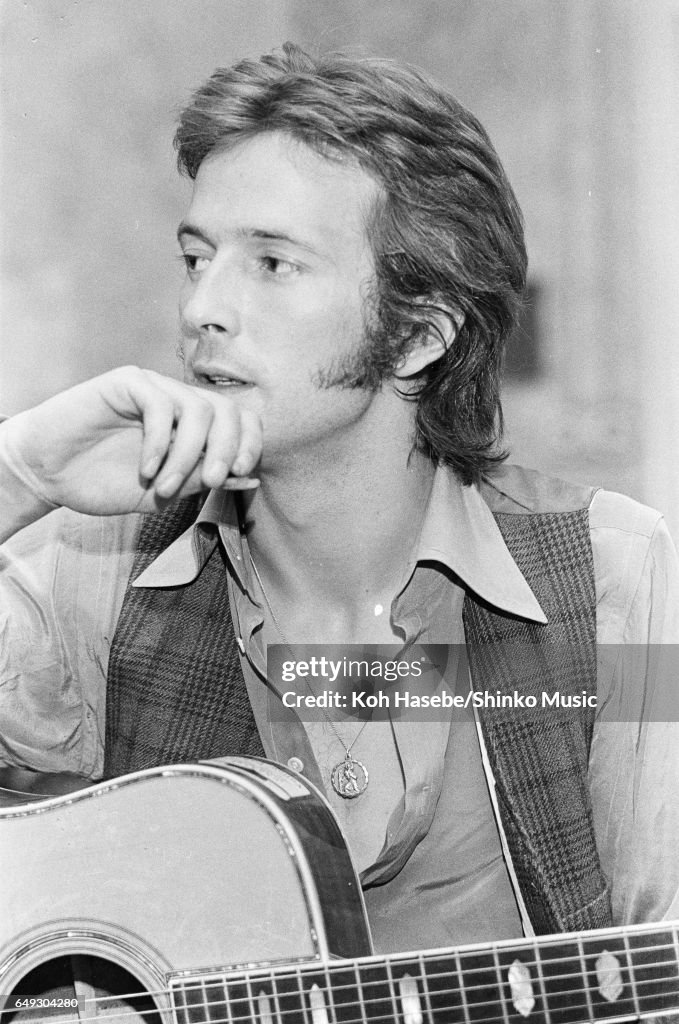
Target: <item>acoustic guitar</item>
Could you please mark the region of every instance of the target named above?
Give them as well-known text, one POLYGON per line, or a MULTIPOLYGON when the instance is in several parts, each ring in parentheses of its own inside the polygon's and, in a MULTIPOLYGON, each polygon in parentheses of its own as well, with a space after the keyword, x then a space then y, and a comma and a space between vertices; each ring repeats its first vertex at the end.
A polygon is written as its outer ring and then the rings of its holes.
POLYGON ((145 770, 57 797, 4 798, 10 805, 0 809, 0 1021, 144 1022, 150 1024, 492 1024, 610 1022, 679 1012, 679 923, 637 926, 405 954, 373 956, 359 883, 334 816, 312 785, 287 769, 260 759, 231 758, 145 770), (63 988, 64 967, 75 970, 75 987, 63 988))

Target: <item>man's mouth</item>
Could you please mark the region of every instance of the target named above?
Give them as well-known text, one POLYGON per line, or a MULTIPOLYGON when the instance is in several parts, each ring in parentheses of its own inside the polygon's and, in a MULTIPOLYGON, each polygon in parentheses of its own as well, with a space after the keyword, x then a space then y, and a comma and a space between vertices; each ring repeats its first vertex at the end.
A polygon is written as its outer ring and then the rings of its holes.
POLYGON ((213 371, 194 367, 192 373, 195 383, 199 386, 208 386, 224 388, 247 387, 251 387, 253 382, 238 376, 222 372, 217 370, 213 371))

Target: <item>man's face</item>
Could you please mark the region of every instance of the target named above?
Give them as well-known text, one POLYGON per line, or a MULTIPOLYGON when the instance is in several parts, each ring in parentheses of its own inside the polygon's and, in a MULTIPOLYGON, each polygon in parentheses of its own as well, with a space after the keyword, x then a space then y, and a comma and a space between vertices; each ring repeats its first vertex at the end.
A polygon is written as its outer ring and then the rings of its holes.
POLYGON ((365 298, 375 271, 365 226, 379 188, 370 176, 356 165, 328 160, 282 133, 266 133, 206 158, 199 169, 190 207, 178 233, 188 268, 180 303, 186 381, 199 386, 219 390, 263 416, 265 447, 264 466, 271 455, 296 454, 311 445, 351 435, 377 397, 370 390, 326 386, 355 362, 365 341, 365 298))

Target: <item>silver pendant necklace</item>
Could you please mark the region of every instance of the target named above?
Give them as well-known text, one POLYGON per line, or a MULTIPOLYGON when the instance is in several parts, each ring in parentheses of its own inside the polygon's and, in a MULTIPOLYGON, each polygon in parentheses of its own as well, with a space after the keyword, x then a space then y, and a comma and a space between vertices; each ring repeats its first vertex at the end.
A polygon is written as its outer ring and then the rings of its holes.
MULTIPOLYGON (((335 765, 331 773, 331 783, 335 792, 343 798, 352 799, 359 796, 366 790, 369 780, 368 770, 362 762, 350 756, 352 744, 345 751, 345 756, 344 760, 335 765)), ((339 741, 345 746, 335 729, 334 730, 339 741)), ((357 735, 356 740, 361 734, 363 727, 357 735)))
MULTIPOLYGON (((366 720, 348 747, 343 741, 332 720, 323 709, 321 709, 324 717, 338 741, 345 750, 345 757, 333 767, 330 774, 330 780, 333 790, 340 796, 346 799, 353 799, 361 795, 367 788, 369 780, 369 774, 366 767, 362 762, 351 756, 351 751, 367 725, 366 720)), ((281 628, 270 602, 254 560, 250 553, 250 561, 267 608, 278 633, 285 646, 293 657, 290 645, 281 628)), ((305 684, 313 696, 313 692, 305 676, 305 684)))

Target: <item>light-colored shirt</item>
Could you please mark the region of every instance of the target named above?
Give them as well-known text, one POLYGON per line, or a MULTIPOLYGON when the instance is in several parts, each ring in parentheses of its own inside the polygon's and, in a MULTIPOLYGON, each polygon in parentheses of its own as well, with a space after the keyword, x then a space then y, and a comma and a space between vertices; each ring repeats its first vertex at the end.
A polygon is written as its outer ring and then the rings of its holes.
MULTIPOLYGON (((521 922, 504 859, 484 774, 474 720, 470 712, 451 723, 450 712, 438 712, 423 722, 411 714, 392 718, 391 727, 404 783, 404 797, 393 806, 377 859, 360 874, 375 948, 383 952, 520 936, 521 922)), ((232 616, 239 640, 244 677, 267 757, 299 769, 330 797, 328 780, 320 773, 307 735, 294 711, 283 715, 279 699, 283 690, 267 672, 267 653, 262 642, 263 608, 259 603, 246 540, 231 495, 211 495, 198 517, 200 544, 191 530, 136 579, 135 586, 177 586, 194 580, 216 541, 216 525, 227 556, 232 616)), ((481 516, 494 526, 492 515, 475 490, 460 488, 452 475, 442 471, 435 479, 421 533, 404 573, 407 584, 391 604, 391 624, 411 662, 431 644, 447 645, 445 672, 455 690, 467 688, 466 659, 457 656, 465 641, 462 623, 463 587, 444 570, 455 560, 448 543, 451 515, 463 531, 481 516)), ((517 613, 544 622, 542 610, 503 543, 490 552, 502 581, 493 592, 517 613)), ((365 761, 372 779, 385 770, 370 751, 371 733, 365 732, 351 752, 365 761)))
MULTIPOLYGON (((89 518, 60 510, 14 537, 0 557, 0 760, 45 771, 70 771, 90 778, 102 773, 107 658, 131 567, 140 517, 89 518)), ((440 903, 440 889, 454 890, 453 864, 457 856, 466 893, 473 882, 464 860, 479 850, 479 828, 487 841, 484 887, 495 871, 503 900, 508 892, 505 873, 498 873, 498 835, 485 832, 491 819, 474 730, 444 722, 395 724, 395 736, 404 770, 406 798, 393 813, 378 860, 363 875, 372 923, 385 937, 377 945, 395 947, 391 934, 398 918, 415 920, 400 948, 497 938, 497 921, 472 920, 471 901, 461 896, 459 906, 470 918, 450 925, 445 918, 439 934, 418 934, 423 919, 412 913, 427 893, 440 903), (467 824, 457 833, 447 825, 462 818, 467 824), (464 788, 456 784, 468 765, 464 788)), ((604 871, 611 880, 615 921, 620 923, 679 916, 679 811, 674 795, 679 774, 679 728, 674 721, 596 721, 590 760, 590 785, 598 846, 604 871)), ((643 694, 644 705, 671 706, 678 676, 657 670, 655 647, 679 642, 679 566, 661 516, 622 496, 598 491, 589 510, 596 583, 600 704, 629 703, 628 694, 643 694), (610 657, 619 645, 635 645, 636 658, 610 657)), ((498 609, 543 622, 542 611, 510 555, 490 511, 476 488, 462 488, 450 473, 441 470, 436 479, 408 587, 394 602, 391 614, 406 636, 425 642, 463 643, 461 612, 464 588, 468 588, 498 609)), ((201 519, 217 525, 229 557, 234 580, 241 577, 244 592, 231 608, 245 648, 244 671, 266 751, 281 761, 298 756, 312 779, 316 768, 302 729, 279 728, 262 718, 262 651, 256 643, 262 612, 249 589, 247 561, 231 503, 214 499, 205 505, 201 519)), ((137 582, 158 585, 185 582, 194 577, 204 556, 193 528, 171 546, 137 582)), ((501 930, 517 928, 510 899, 501 913, 501 930)))

